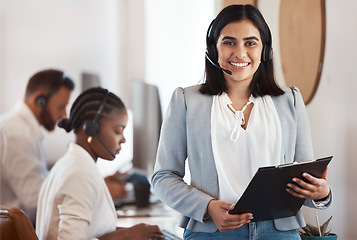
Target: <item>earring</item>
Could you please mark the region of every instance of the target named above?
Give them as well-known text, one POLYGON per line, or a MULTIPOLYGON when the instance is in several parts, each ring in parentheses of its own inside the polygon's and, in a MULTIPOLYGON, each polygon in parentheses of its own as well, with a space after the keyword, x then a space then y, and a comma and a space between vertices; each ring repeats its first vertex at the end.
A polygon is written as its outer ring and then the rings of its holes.
POLYGON ((90 136, 87 138, 87 142, 90 143, 92 142, 92 136, 90 136))

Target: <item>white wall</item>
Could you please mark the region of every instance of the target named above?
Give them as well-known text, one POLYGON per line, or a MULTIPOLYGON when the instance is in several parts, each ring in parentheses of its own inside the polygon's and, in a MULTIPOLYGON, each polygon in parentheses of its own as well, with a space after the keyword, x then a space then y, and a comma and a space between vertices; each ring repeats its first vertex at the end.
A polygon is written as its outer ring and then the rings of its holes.
POLYGON ((178 1, 174 0, 146 0, 147 19, 146 24, 146 49, 147 53, 146 58, 146 81, 152 84, 158 85, 161 97, 162 108, 165 111, 174 89, 178 87, 184 87, 196 84, 202 80, 204 75, 204 65, 206 42, 206 34, 208 26, 215 16, 214 0, 182 0, 178 1))
MULTIPOLYGON (((83 70, 98 74, 101 78, 104 87, 109 87, 112 91, 117 92, 119 67, 120 59, 118 53, 120 40, 118 27, 120 22, 118 13, 120 8, 117 0, 96 1, 92 0, 82 1, 56 0, 52 1, 42 0, 25 1, 21 0, 1 0, 1 15, 0 30, 1 36, 0 113, 8 111, 13 107, 16 102, 23 99, 26 84, 30 76, 36 72, 45 68, 54 68, 63 70, 76 82, 76 87, 72 97, 72 101, 81 90, 80 78, 83 70)), ((66 147, 64 143, 69 141, 74 136, 65 133, 62 129, 56 129, 55 133, 46 136, 45 146, 52 149, 46 154, 51 161, 61 156, 66 147)))
POLYGON ((326 219, 330 215, 334 215, 334 220, 333 224, 335 231, 339 233, 341 239, 351 240, 356 238, 354 233, 357 233, 355 225, 357 221, 357 211, 353 204, 357 202, 356 174, 357 168, 357 150, 356 145, 357 141, 357 118, 355 94, 357 74, 355 63, 356 63, 357 49, 356 45, 357 41, 357 1, 327 1, 326 11, 327 19, 327 36, 324 66, 320 85, 315 98, 308 107, 309 116, 312 126, 312 133, 314 140, 314 145, 315 155, 319 156, 329 154, 335 155, 330 167, 329 179, 334 192, 334 205, 328 210, 323 213, 326 219))
MULTIPOLYGON (((326 38, 325 55, 322 74, 318 90, 314 98, 307 106, 311 127, 315 157, 334 156, 329 168, 328 175, 329 182, 333 190, 334 203, 328 210, 318 211, 320 221, 325 221, 329 216, 334 215, 331 224, 332 230, 338 234, 340 240, 353 240, 357 231, 355 225, 357 221, 357 211, 354 205, 357 201, 357 172, 357 116, 355 94, 357 86, 357 73, 356 68, 357 44, 357 2, 352 0, 336 1, 326 0, 326 38)), ((279 81, 284 82, 279 57, 279 13, 280 0, 259 1, 259 6, 271 28, 273 33, 274 51, 279 81)), ((314 211, 305 207, 303 210, 306 221, 315 224, 314 211)))
POLYGON ((145 81, 146 73, 146 42, 147 35, 145 26, 146 16, 145 4, 146 0, 120 0, 121 4, 118 14, 120 18, 119 27, 116 31, 120 32, 119 55, 121 59, 119 73, 119 95, 129 108, 131 106, 130 97, 131 81, 145 81))
MULTIPOLYGON (((99 74, 107 85, 116 86, 118 66, 118 25, 118 4, 116 0, 106 1, 57 1, 34 0, 30 1, 14 0, 2 0, 1 25, 1 53, 2 57, 1 80, 4 88, 13 91, 2 91, 1 97, 2 101, 1 111, 8 111, 12 104, 23 97, 24 87, 30 75, 41 69, 51 67, 62 69, 66 71, 67 75, 78 81, 82 71, 91 71, 99 74)), ((76 92, 80 90, 77 84, 76 92)))

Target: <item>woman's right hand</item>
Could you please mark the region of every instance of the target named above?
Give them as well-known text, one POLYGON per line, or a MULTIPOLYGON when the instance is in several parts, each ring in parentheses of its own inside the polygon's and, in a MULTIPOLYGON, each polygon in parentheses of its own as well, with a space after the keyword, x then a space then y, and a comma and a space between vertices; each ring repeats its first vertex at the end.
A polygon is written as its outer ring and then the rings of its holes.
POLYGON ((209 215, 212 219, 216 225, 219 230, 219 231, 223 232, 224 231, 236 229, 244 225, 245 224, 250 222, 253 217, 254 216, 250 213, 238 214, 229 214, 229 210, 232 210, 235 206, 231 204, 220 200, 211 200, 208 205, 207 210, 209 215))
POLYGON ((129 237, 126 239, 135 240, 144 240, 153 238, 154 239, 163 239, 165 236, 160 230, 158 226, 156 225, 149 225, 142 223, 137 225, 136 225, 127 229, 129 237))
POLYGON ((126 197, 127 193, 125 187, 126 182, 121 179, 122 173, 117 172, 112 175, 105 177, 104 179, 108 189, 113 199, 115 199, 119 197, 126 197))
POLYGON ((160 230, 158 226, 156 225, 150 225, 142 223, 129 228, 117 228, 117 230, 111 233, 105 235, 99 238, 101 240, 125 240, 138 240, 157 239, 163 239, 165 236, 160 230))

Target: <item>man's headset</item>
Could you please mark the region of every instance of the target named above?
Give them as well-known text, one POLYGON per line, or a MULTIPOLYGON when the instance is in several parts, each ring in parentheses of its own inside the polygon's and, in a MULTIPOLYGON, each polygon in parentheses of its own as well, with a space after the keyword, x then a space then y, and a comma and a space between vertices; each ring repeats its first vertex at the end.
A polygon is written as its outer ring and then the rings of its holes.
POLYGON ((66 76, 63 72, 62 75, 61 79, 49 92, 46 96, 42 95, 38 96, 35 100, 37 105, 38 106, 42 108, 46 106, 50 97, 59 89, 63 82, 66 78, 66 76))
POLYGON ((99 137, 98 135, 100 128, 98 121, 99 118, 103 110, 109 96, 110 92, 107 90, 106 94, 93 120, 91 121, 86 122, 83 126, 83 129, 85 133, 89 136, 88 139, 88 143, 91 143, 92 139, 91 137, 95 137, 103 146, 110 154, 113 158, 115 158, 115 154, 112 153, 109 149, 99 137))

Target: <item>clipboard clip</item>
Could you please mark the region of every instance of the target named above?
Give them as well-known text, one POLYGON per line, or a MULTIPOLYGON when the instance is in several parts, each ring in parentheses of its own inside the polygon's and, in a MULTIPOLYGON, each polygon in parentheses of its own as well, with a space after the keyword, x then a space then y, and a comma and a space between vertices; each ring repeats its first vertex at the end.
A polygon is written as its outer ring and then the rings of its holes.
POLYGON ((295 165, 303 164, 312 162, 315 160, 306 160, 308 161, 294 162, 285 164, 279 165, 275 168, 281 168, 290 166, 295 165))

